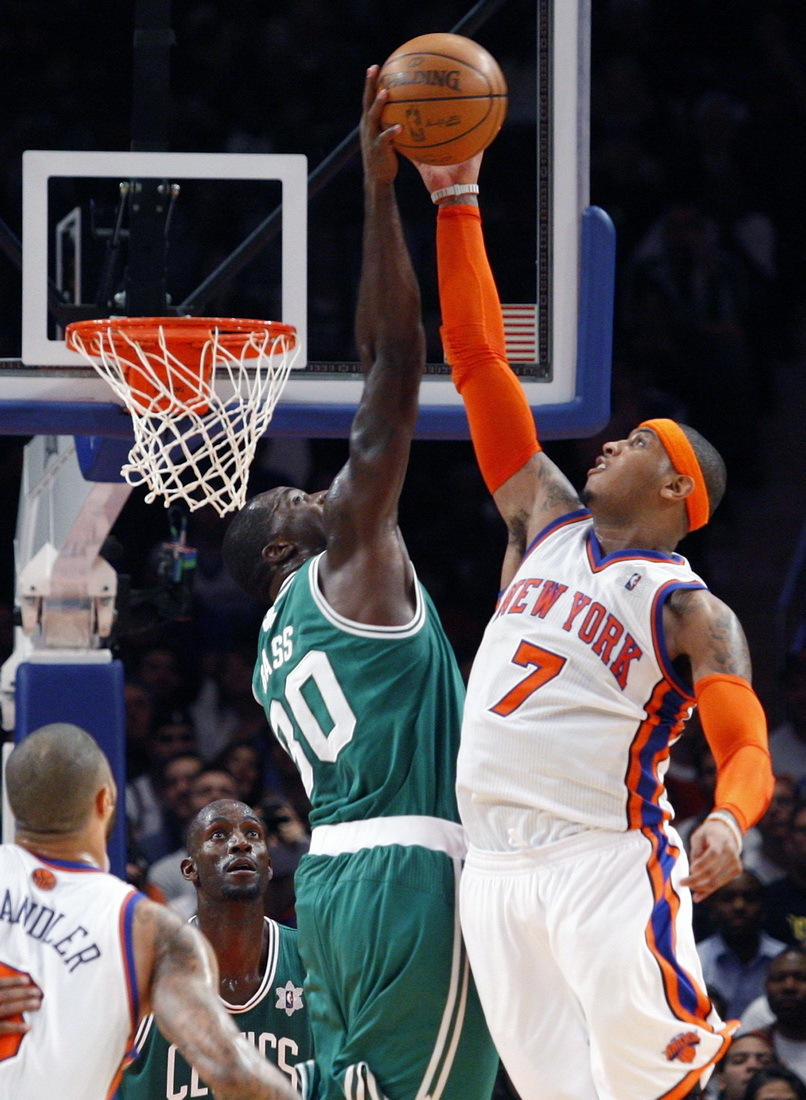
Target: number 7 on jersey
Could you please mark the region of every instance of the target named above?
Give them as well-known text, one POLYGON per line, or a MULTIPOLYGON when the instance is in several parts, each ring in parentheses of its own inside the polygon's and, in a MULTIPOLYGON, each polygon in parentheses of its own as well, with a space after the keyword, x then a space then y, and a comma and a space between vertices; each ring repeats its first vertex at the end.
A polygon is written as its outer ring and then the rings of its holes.
POLYGON ((491 708, 492 712, 504 717, 511 715, 529 696, 558 675, 566 663, 566 658, 528 642, 521 640, 511 662, 525 668, 534 667, 532 671, 521 680, 511 689, 491 708))

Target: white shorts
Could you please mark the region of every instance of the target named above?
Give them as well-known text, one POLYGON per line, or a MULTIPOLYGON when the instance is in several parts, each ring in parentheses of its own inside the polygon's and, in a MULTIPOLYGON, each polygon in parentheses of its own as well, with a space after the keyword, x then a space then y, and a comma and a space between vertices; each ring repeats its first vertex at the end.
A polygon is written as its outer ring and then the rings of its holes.
POLYGON ((678 885, 689 869, 678 835, 668 828, 621 834, 586 832, 542 850, 499 854, 470 849, 461 882, 460 911, 469 958, 492 1037, 514 1085, 523 1100, 680 1100, 710 1075, 712 1065, 727 1048, 731 1028, 724 1026, 707 998, 693 934, 690 891, 678 885))

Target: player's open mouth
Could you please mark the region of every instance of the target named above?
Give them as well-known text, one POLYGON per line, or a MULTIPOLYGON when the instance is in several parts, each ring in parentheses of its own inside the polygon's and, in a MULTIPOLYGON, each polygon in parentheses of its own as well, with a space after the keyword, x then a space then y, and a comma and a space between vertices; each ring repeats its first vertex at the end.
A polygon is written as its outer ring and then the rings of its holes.
POLYGON ((239 858, 230 862, 225 868, 225 873, 250 872, 255 872, 257 869, 255 862, 245 858, 239 858))

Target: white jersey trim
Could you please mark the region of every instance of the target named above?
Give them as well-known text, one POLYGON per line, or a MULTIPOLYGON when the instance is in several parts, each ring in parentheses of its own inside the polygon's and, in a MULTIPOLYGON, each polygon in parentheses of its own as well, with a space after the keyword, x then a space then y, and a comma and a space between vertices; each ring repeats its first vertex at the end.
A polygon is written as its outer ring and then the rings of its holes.
POLYGON ((264 916, 264 921, 268 928, 268 948, 266 965, 261 983, 252 997, 243 1004, 233 1004, 221 998, 222 1002, 229 1013, 233 1015, 237 1015, 248 1011, 262 1001, 270 990, 275 980, 280 948, 280 935, 277 923, 264 916))
POLYGON ((309 854, 334 856, 359 850, 390 845, 417 846, 442 852, 455 859, 464 859, 467 849, 464 831, 460 824, 443 819, 422 815, 398 815, 394 816, 369 818, 364 820, 316 826, 312 831, 309 854))
POLYGON ((383 626, 359 623, 337 613, 326 600, 321 590, 319 580, 319 564, 324 552, 312 559, 308 574, 310 590, 315 603, 323 616, 335 627, 346 633, 366 638, 385 639, 402 639, 410 637, 418 633, 425 623, 426 613, 425 604, 413 565, 412 570, 415 595, 415 608, 413 616, 409 623, 395 626, 383 626))
MULTIPOLYGON (((464 944, 460 922, 460 905, 455 904, 454 928, 450 987, 436 1043, 425 1074, 414 1100, 440 1100, 445 1089, 455 1058, 465 1019, 470 979, 469 961, 464 944)), ((458 903, 461 866, 458 861, 454 863, 455 897, 458 903)))

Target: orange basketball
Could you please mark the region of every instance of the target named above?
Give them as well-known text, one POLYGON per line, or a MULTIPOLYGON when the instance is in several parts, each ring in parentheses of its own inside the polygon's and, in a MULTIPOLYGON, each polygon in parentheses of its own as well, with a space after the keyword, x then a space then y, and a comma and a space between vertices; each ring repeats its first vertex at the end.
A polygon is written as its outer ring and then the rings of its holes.
POLYGON ((381 68, 379 85, 388 89, 389 97, 382 115, 382 124, 386 127, 398 123, 403 129, 394 142, 398 151, 414 160, 433 165, 450 165, 462 162, 489 146, 499 132, 507 111, 507 86, 499 65, 486 49, 464 36, 446 33, 434 33, 416 37, 395 50, 381 68))

